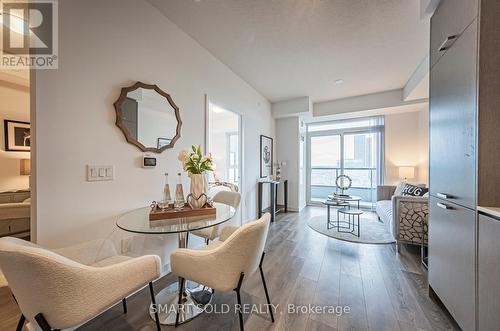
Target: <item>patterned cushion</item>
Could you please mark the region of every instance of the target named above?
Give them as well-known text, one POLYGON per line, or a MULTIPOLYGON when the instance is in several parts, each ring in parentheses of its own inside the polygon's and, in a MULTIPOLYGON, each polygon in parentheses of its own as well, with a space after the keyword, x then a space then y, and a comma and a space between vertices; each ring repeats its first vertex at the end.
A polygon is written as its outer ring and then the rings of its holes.
POLYGON ((428 192, 428 189, 424 187, 414 185, 406 183, 401 193, 401 196, 422 196, 428 192))

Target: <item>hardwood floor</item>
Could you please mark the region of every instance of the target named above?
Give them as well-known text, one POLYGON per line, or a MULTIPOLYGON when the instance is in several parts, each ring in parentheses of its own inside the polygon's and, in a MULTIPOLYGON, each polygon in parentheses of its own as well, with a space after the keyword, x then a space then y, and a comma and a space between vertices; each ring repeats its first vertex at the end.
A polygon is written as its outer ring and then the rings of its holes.
MULTIPOLYGON (((320 234, 309 228, 306 223, 309 217, 326 214, 325 208, 309 207, 300 213, 281 214, 271 226, 266 248, 264 267, 272 304, 279 304, 275 324, 271 323, 269 314, 253 313, 244 315, 246 330, 305 330, 332 331, 336 330, 413 331, 454 330, 458 329, 443 310, 428 297, 426 274, 420 264, 418 248, 403 247, 401 254, 395 255, 394 245, 366 245, 339 241, 320 234), (339 305, 350 307, 350 312, 342 315, 310 312, 291 314, 287 313, 287 304, 323 306, 339 305)), ((155 325, 148 315, 149 294, 146 288, 128 299, 128 313, 123 315, 121 303, 79 328, 78 330, 155 330, 155 325)), ((179 327, 175 330, 239 330, 237 313, 230 314, 204 314, 179 327)), ((265 304, 265 297, 259 274, 255 273, 243 283, 242 297, 243 303, 265 304)), ((1 319, 0 330, 14 330, 18 316, 8 290, 4 289, 0 294, 1 319)), ((213 301, 216 305, 237 303, 234 293, 216 293, 213 301)), ((155 283, 155 291, 177 280, 173 275, 168 275, 155 283)), ((162 330, 174 330, 173 327, 162 326, 162 330)))

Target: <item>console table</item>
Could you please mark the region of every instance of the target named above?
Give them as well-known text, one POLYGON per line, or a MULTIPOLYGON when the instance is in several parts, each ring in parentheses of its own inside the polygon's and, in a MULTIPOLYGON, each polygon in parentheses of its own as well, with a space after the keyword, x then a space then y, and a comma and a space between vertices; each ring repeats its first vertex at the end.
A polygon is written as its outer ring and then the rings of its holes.
POLYGON ((276 214, 280 212, 288 213, 288 180, 275 181, 269 180, 264 181, 258 181, 258 217, 260 218, 265 211, 269 211, 271 215, 271 222, 274 222, 276 214), (270 207, 263 211, 262 208, 263 192, 263 188, 264 184, 269 184, 270 188, 270 207), (284 205, 278 205, 277 198, 277 192, 279 184, 282 184, 283 188, 284 198, 284 205))

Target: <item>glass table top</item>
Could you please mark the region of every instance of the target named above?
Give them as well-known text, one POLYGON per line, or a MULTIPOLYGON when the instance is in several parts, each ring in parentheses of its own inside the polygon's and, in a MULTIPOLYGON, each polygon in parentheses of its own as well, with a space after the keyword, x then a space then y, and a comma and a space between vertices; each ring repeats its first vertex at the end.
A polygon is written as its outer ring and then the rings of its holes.
POLYGON ((214 207, 216 208, 216 215, 208 216, 185 217, 165 220, 158 220, 150 221, 149 218, 150 207, 139 208, 126 213, 118 217, 116 224, 122 230, 130 232, 148 234, 164 234, 186 232, 211 227, 225 222, 232 218, 235 214, 235 209, 228 205, 220 203, 214 203, 214 207))

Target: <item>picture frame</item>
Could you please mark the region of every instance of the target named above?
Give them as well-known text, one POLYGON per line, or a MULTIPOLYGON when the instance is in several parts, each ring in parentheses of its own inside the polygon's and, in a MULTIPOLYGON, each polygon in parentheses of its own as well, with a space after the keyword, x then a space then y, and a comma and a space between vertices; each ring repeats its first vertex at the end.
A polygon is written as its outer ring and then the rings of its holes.
POLYGON ((273 138, 264 135, 260 135, 260 178, 265 178, 271 176, 273 173, 273 138))
POLYGON ((165 146, 169 146, 172 141, 172 139, 159 137, 157 140, 157 148, 160 149, 164 147, 165 146))
POLYGON ((26 122, 11 120, 4 120, 5 147, 5 151, 14 152, 30 152, 31 138, 31 130, 30 123, 26 122))

